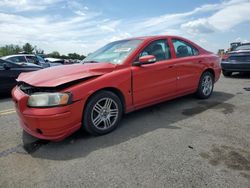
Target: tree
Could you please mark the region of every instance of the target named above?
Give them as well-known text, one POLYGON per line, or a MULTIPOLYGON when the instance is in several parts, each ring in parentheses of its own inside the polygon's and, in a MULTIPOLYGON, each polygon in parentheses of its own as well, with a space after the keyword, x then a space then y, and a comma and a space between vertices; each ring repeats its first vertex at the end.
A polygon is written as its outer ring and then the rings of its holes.
POLYGON ((53 53, 48 54, 49 57, 56 58, 60 58, 60 53, 56 51, 51 52, 53 53))
POLYGON ((36 45, 34 48, 35 50, 35 54, 44 54, 44 50, 43 50, 39 48, 38 49, 36 45))
POLYGON ((80 55, 76 53, 69 53, 68 55, 69 59, 80 59, 80 55))
POLYGON ((75 53, 70 53, 67 55, 59 55, 61 54, 57 51, 54 51, 51 53, 47 55, 44 54, 44 50, 41 49, 36 46, 32 46, 30 43, 26 43, 21 47, 18 45, 12 45, 14 44, 7 45, 0 47, 0 57, 3 56, 11 55, 21 53, 28 53, 41 54, 39 55, 43 54, 46 56, 55 58, 66 59, 72 59, 83 60, 85 57, 86 56, 75 53))
POLYGON ((0 56, 4 56, 9 55, 16 54, 22 51, 21 47, 20 46, 11 44, 12 45, 6 45, 2 47, 0 47, 0 56))
POLYGON ((86 58, 86 56, 82 55, 80 56, 80 60, 82 60, 86 58))
POLYGON ((27 43, 23 46, 23 51, 26 53, 33 53, 33 52, 35 48, 35 46, 34 48, 31 44, 27 43))

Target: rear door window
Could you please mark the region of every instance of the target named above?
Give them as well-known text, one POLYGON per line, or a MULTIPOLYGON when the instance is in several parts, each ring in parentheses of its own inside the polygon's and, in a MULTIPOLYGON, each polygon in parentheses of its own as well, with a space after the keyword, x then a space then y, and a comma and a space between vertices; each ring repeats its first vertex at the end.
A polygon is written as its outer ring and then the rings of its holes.
POLYGON ((177 59, 178 58, 192 56, 194 56, 199 55, 199 51, 192 45, 184 41, 177 39, 172 39, 172 40, 174 47, 177 59))

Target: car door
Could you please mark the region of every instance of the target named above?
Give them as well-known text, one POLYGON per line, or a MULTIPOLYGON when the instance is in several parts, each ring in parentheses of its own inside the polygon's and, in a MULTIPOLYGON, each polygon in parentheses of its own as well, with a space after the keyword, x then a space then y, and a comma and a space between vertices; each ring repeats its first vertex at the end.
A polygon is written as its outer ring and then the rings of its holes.
POLYGON ((140 52, 139 57, 147 55, 154 55, 156 58, 156 62, 152 64, 137 66, 132 66, 132 78, 133 96, 133 100, 135 107, 139 107, 145 105, 156 102, 160 100, 174 95, 176 90, 176 71, 174 65, 171 60, 171 55, 170 50, 167 39, 163 39, 161 40, 157 40, 152 42, 145 48, 140 52))
POLYGON ((14 87, 16 83, 16 79, 20 73, 20 71, 18 69, 18 65, 16 65, 13 63, 8 62, 6 61, 0 60, 0 87, 2 91, 9 90, 13 87, 14 87), (4 65, 5 63, 5 67, 4 65))
POLYGON ((183 40, 174 38, 173 37, 172 42, 174 48, 175 56, 175 61, 177 76, 177 93, 183 93, 195 90, 197 86, 199 79, 202 67, 201 66, 201 59, 199 55, 199 51, 194 46, 183 40))
POLYGON ((4 91, 7 87, 8 86, 8 82, 6 81, 9 81, 5 78, 6 76, 6 72, 3 65, 5 64, 3 63, 7 63, 5 61, 0 59, 0 93, 4 91))

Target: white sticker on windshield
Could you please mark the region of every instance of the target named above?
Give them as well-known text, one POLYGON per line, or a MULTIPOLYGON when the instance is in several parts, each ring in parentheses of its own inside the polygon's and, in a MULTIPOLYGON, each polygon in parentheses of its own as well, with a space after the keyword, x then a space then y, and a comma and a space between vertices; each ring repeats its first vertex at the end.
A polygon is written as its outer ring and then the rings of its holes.
POLYGON ((130 48, 119 48, 113 51, 117 53, 124 52, 128 52, 132 49, 130 48))

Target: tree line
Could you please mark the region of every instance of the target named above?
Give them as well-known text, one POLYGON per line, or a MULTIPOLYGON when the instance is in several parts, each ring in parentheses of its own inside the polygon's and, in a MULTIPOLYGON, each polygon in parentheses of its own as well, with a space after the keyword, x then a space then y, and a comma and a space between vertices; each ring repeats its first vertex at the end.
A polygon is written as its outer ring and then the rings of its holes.
POLYGON ((55 51, 51 53, 47 54, 44 53, 44 50, 41 49, 36 46, 32 46, 31 44, 27 43, 22 46, 12 44, 8 45, 7 45, 0 47, 0 57, 10 55, 17 54, 21 53, 34 54, 40 55, 44 57, 48 57, 64 59, 77 59, 81 60, 85 58, 85 57, 86 56, 75 53, 70 53, 66 55, 61 55, 59 52, 55 51))

